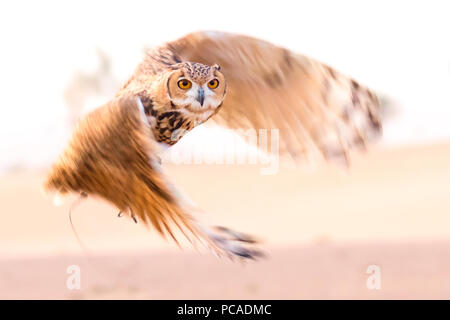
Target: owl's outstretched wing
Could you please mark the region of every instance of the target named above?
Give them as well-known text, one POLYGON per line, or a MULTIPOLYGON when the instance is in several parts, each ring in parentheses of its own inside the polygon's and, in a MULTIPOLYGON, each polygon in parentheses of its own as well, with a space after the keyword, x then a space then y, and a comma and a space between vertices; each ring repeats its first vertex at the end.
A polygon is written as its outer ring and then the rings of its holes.
POLYGON ((378 135, 381 130, 378 99, 374 93, 350 78, 339 73, 330 67, 314 60, 261 40, 245 36, 218 32, 196 32, 167 44, 166 48, 182 60, 197 62, 211 65, 218 63, 227 80, 227 95, 221 109, 212 119, 231 128, 279 129, 281 151, 285 151, 294 158, 317 151, 327 159, 338 157, 348 163, 348 150, 355 146, 365 147, 365 142, 370 138, 378 135))
POLYGON ((95 110, 80 120, 69 144, 53 167, 44 186, 47 191, 55 191, 61 194, 74 193, 101 197, 116 206, 120 212, 137 218, 144 223, 152 225, 162 236, 168 235, 176 241, 177 237, 173 230, 174 225, 192 242, 200 242, 211 248, 218 254, 236 255, 248 258, 253 256, 257 253, 233 242, 248 242, 244 236, 239 239, 235 236, 224 238, 221 232, 215 232, 199 225, 190 214, 194 208, 185 204, 159 170, 156 154, 156 147, 140 101, 135 97, 125 97, 114 100, 95 110))

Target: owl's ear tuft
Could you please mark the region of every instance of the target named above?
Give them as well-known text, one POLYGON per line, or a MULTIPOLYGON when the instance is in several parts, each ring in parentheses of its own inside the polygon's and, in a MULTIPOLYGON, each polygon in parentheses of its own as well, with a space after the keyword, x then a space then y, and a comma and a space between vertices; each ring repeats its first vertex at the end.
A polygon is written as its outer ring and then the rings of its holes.
POLYGON ((222 70, 221 69, 220 65, 216 64, 214 64, 213 67, 215 69, 218 71, 222 70))

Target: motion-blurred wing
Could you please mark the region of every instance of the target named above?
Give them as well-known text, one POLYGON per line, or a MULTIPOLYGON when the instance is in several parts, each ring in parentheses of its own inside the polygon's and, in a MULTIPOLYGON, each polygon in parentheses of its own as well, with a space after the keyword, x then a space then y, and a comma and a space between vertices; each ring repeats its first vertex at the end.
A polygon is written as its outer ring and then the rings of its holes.
POLYGON ((137 217, 145 223, 153 225, 161 235, 169 234, 176 241, 171 225, 175 224, 182 232, 197 236, 199 232, 195 227, 190 216, 181 205, 157 167, 154 142, 151 138, 152 134, 139 105, 139 101, 134 98, 116 99, 92 112, 79 122, 70 143, 54 166, 45 185, 46 189, 65 194, 70 192, 98 196, 112 203, 123 213, 137 217))
POLYGON ((280 149, 295 158, 318 151, 327 159, 336 157, 348 161, 348 150, 353 146, 365 147, 365 141, 381 131, 378 100, 375 94, 350 78, 319 62, 264 41, 244 36, 217 32, 196 32, 166 45, 167 49, 183 60, 198 62, 211 65, 218 63, 227 80, 227 96, 221 109, 212 119, 231 128, 280 129, 280 149))
POLYGON ((252 259, 262 255, 259 251, 249 248, 255 241, 250 237, 226 228, 208 228, 197 223, 190 214, 197 210, 184 202, 160 172, 157 161, 155 141, 145 116, 141 100, 135 97, 125 96, 114 100, 90 113, 84 119, 80 120, 68 146, 53 167, 44 186, 46 190, 64 194, 72 192, 84 195, 98 196, 115 205, 121 212, 138 218, 145 223, 153 225, 162 236, 168 235, 177 242, 176 236, 172 229, 174 224, 193 244, 199 242, 212 250, 220 256, 225 255, 231 258, 236 257, 252 259))

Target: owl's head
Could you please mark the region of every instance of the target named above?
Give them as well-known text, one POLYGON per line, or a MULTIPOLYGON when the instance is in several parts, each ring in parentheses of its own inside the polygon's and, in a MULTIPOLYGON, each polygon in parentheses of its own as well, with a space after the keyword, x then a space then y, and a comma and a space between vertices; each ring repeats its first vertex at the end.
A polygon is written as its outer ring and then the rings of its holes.
POLYGON ((226 83, 224 75, 220 71, 220 67, 217 65, 210 66, 199 63, 185 62, 173 66, 173 70, 167 80, 167 88, 168 94, 172 107, 182 110, 186 110, 192 113, 203 113, 207 111, 213 111, 221 105, 226 95, 226 83))

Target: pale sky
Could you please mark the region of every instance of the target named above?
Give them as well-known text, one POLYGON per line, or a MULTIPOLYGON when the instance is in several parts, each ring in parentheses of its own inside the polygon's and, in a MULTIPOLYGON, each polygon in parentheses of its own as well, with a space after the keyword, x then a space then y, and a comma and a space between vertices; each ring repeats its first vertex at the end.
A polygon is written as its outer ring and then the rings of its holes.
MULTIPOLYGON (((450 139, 450 32, 449 1, 222 1, 173 1, 140 1, 38 1, 1 2, 0 7, 0 74, 1 96, 0 139, 0 168, 17 162, 30 165, 41 165, 53 159, 68 137, 65 106, 62 94, 69 78, 78 70, 88 72, 96 68, 97 60, 96 49, 100 48, 113 58, 115 77, 124 82, 140 60, 143 46, 159 44, 196 30, 217 30, 241 33, 262 38, 325 62, 376 90, 388 94, 400 103, 401 111, 397 117, 386 124, 384 142, 393 144, 450 139)), ((109 97, 99 98, 98 104, 105 103, 109 97)), ((208 139, 199 133, 192 138, 208 139)))

